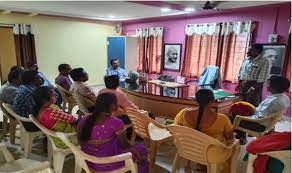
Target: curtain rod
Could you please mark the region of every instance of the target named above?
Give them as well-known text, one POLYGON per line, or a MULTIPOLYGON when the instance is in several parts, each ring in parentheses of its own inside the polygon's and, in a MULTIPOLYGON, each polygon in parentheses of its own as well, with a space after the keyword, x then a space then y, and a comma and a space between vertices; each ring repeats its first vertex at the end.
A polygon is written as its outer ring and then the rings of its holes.
POLYGON ((11 24, 0 23, 0 28, 1 26, 4 27, 15 27, 13 26, 15 25, 11 24))

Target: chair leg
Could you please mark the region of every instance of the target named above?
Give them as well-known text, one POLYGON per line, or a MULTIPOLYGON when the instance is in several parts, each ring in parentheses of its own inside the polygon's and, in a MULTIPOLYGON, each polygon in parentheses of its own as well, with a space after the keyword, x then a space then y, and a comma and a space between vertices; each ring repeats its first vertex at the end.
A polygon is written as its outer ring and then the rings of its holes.
POLYGON ((32 140, 30 135, 26 133, 24 133, 22 134, 23 138, 24 152, 24 156, 27 158, 29 154, 30 152, 31 154, 32 144, 32 140))
POLYGON ((70 113, 71 114, 74 106, 75 105, 69 102, 68 103, 68 113, 70 113))
POLYGON ((133 129, 131 138, 130 143, 132 145, 134 145, 136 137, 137 136, 134 130, 133 129))
POLYGON ((153 168, 154 168, 155 163, 156 159, 156 157, 158 146, 159 145, 158 142, 157 142, 150 140, 150 167, 153 168))
POLYGON ((15 139, 16 131, 17 121, 15 120, 11 120, 10 118, 10 125, 9 129, 10 137, 10 142, 11 144, 15 144, 15 139))
POLYGON ((209 164, 207 167, 207 173, 216 173, 217 171, 217 165, 215 164, 209 164))
POLYGON ((1 141, 0 139, 1 142, 7 133, 7 130, 8 118, 4 116, 3 117, 2 131, 1 141))
POLYGON ((65 157, 66 157, 63 153, 59 152, 54 152, 53 159, 53 163, 54 169, 56 173, 62 173, 62 171, 64 163, 65 157))
POLYGON ((52 165, 53 155, 53 150, 52 145, 50 139, 47 139, 48 147, 48 160, 52 165))
POLYGON ((179 153, 177 152, 174 159, 172 169, 172 173, 176 173, 176 171, 178 167, 180 159, 179 157, 179 153))
POLYGON ((78 165, 79 162, 80 161, 75 158, 76 159, 75 162, 75 166, 74 173, 81 173, 82 169, 82 166, 81 168, 79 163, 78 165))

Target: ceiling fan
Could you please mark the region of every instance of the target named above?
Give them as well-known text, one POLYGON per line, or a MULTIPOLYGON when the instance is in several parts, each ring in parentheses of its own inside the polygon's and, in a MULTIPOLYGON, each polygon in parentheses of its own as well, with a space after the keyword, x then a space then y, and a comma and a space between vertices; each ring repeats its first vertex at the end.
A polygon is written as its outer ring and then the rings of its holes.
POLYGON ((225 1, 205 1, 207 2, 203 5, 202 9, 205 10, 221 10, 216 7, 221 3, 225 1))

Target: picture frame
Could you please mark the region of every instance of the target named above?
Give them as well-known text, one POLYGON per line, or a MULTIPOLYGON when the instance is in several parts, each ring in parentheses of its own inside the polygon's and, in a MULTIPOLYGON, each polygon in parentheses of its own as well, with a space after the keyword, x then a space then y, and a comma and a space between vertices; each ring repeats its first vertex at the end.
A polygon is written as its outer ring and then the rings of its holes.
POLYGON ((181 65, 181 60, 182 48, 182 44, 176 43, 166 43, 164 44, 163 55, 163 69, 173 71, 180 71, 181 65))
POLYGON ((281 75, 281 74, 283 70, 283 66, 285 59, 286 48, 286 44, 262 44, 263 46, 263 51, 262 55, 268 59, 270 63, 270 75, 281 75))
POLYGON ((179 92, 178 88, 168 87, 163 87, 163 96, 171 97, 178 98, 179 94, 179 92))

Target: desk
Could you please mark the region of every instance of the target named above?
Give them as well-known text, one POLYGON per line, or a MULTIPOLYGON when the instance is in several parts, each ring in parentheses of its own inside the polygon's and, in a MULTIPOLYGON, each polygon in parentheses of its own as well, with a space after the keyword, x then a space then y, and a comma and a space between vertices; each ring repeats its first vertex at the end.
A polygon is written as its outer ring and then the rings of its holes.
MULTIPOLYGON (((179 111, 185 108, 190 107, 198 107, 197 102, 190 96, 194 96, 199 87, 195 85, 185 85, 182 87, 178 87, 172 88, 168 87, 164 87, 160 85, 148 82, 143 84, 131 84, 123 83, 120 88, 122 92, 128 96, 130 100, 131 100, 141 109, 153 112, 156 117, 160 117, 173 119, 179 111)), ((222 113, 227 114, 230 108, 231 104, 235 102, 240 100, 242 98, 236 97, 230 98, 225 98, 217 99, 213 106, 216 111, 222 113)))

